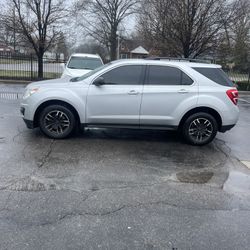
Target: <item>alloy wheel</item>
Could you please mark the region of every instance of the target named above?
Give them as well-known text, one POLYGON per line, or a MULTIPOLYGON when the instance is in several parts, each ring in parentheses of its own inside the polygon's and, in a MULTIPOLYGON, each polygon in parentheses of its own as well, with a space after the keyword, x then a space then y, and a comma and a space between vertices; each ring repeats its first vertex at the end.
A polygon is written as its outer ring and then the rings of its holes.
POLYGON ((58 135, 64 134, 66 131, 70 126, 70 120, 66 113, 62 112, 64 111, 56 110, 52 110, 54 111, 50 111, 44 118, 44 125, 47 130, 52 133, 58 135))
POLYGON ((212 124, 208 119, 204 118, 198 118, 191 122, 191 123, 188 130, 189 135, 194 141, 201 142, 208 140, 213 134, 213 126, 212 124))

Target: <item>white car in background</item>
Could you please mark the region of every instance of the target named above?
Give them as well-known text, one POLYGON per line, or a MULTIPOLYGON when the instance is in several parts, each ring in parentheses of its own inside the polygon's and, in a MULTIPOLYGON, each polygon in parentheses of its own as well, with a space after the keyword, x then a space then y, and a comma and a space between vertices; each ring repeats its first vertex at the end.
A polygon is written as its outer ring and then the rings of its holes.
POLYGON ((61 77, 62 78, 68 78, 78 77, 82 76, 91 71, 103 65, 103 62, 100 56, 99 55, 89 54, 78 53, 76 54, 72 54, 64 67, 64 71, 61 77))

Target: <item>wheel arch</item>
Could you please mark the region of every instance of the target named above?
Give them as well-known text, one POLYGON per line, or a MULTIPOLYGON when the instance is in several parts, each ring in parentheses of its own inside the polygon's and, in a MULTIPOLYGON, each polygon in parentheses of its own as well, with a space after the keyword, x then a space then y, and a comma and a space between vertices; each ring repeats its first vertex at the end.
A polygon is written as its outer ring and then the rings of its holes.
POLYGON ((34 116, 34 127, 38 127, 39 125, 39 116, 42 110, 46 107, 53 105, 61 105, 70 109, 73 113, 75 117, 78 124, 80 124, 80 117, 77 111, 72 105, 67 102, 60 100, 49 100, 40 104, 36 110, 34 116))
POLYGON ((203 106, 201 107, 197 107, 192 109, 185 113, 180 122, 178 127, 181 128, 188 117, 196 113, 202 112, 207 113, 213 116, 217 122, 218 126, 218 131, 220 131, 222 127, 222 119, 220 114, 214 109, 209 107, 203 106))

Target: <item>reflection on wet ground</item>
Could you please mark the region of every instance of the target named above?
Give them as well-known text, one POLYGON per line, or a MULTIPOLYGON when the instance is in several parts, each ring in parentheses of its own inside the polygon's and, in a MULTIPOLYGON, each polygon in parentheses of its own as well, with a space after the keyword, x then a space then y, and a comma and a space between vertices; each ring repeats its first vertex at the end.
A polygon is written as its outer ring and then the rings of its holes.
POLYGON ((240 193, 244 195, 250 195, 250 175, 242 172, 236 171, 231 171, 229 174, 229 176, 223 187, 224 191, 234 193, 240 193))
POLYGON ((249 169, 250 169, 250 161, 241 161, 241 163, 249 169))

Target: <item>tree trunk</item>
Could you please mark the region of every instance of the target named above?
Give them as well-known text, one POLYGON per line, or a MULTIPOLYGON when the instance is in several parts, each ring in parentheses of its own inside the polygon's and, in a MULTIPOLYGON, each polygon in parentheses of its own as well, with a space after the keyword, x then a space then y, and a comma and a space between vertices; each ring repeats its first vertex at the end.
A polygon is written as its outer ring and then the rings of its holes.
POLYGON ((116 57, 117 51, 116 40, 111 42, 110 53, 110 57, 111 61, 116 60, 117 56, 116 57))
POLYGON ((115 26, 111 28, 110 44, 110 57, 111 61, 116 60, 117 58, 117 33, 116 35, 117 31, 117 29, 115 26))
POLYGON ((189 58, 190 54, 189 44, 188 43, 184 43, 183 46, 183 54, 184 58, 189 58))
POLYGON ((38 79, 40 79, 38 80, 43 79, 43 53, 40 53, 37 55, 38 59, 38 79))

